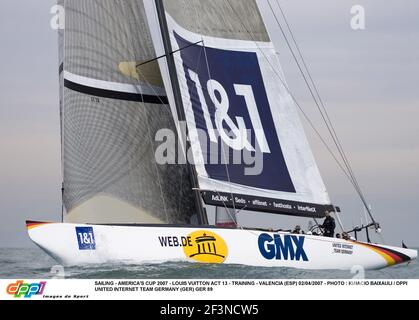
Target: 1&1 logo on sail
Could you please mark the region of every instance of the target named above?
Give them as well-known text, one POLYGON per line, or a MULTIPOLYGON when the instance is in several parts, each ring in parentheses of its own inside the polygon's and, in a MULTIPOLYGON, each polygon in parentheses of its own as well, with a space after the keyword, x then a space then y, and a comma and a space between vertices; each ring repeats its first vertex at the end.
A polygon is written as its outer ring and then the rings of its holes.
POLYGON ((181 85, 184 95, 190 98, 196 130, 205 132, 205 136, 199 134, 199 139, 205 164, 205 169, 209 178, 262 189, 294 193, 296 192, 281 147, 265 85, 257 52, 236 51, 193 45, 174 32, 179 48, 188 48, 180 51, 185 76, 183 80, 187 86, 181 85), (217 159, 208 159, 208 155, 213 156, 213 149, 218 150, 217 159), (242 157, 239 162, 235 162, 238 153, 242 157), (247 162, 252 156, 255 163, 247 162), (228 160, 223 159, 227 152, 228 160))
POLYGON ((301 261, 301 260, 305 262, 309 261, 306 253, 304 249, 304 245, 305 237, 301 236, 291 235, 283 235, 275 234, 274 236, 264 233, 259 236, 258 242, 259 250, 263 257, 268 260, 282 260, 301 261))

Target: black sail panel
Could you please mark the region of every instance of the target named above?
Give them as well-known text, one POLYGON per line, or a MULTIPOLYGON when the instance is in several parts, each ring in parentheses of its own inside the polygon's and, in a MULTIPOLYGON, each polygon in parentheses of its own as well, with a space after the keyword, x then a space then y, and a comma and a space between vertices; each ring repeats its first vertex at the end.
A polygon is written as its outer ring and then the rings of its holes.
POLYGON ((159 145, 155 140, 156 133, 161 129, 171 129, 175 132, 175 127, 158 66, 154 63, 138 66, 156 56, 153 46, 142 1, 128 0, 121 1, 107 0, 65 0, 66 21, 65 32, 61 34, 63 69, 61 74, 64 87, 62 112, 63 138, 64 202, 67 212, 65 221, 80 223, 128 223, 187 224, 195 213, 186 167, 179 165, 160 165, 156 162, 155 153, 159 145))

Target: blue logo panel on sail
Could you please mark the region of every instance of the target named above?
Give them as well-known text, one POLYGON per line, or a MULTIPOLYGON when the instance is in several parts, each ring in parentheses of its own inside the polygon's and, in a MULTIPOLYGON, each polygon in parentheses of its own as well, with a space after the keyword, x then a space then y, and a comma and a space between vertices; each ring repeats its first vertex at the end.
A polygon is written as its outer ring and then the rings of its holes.
POLYGON ((211 179, 223 181, 251 187, 291 193, 296 192, 286 164, 274 123, 258 58, 255 52, 234 51, 203 47, 201 44, 195 45, 185 40, 175 33, 183 63, 189 93, 197 129, 206 135, 199 134, 200 142, 205 162, 205 169, 211 179))

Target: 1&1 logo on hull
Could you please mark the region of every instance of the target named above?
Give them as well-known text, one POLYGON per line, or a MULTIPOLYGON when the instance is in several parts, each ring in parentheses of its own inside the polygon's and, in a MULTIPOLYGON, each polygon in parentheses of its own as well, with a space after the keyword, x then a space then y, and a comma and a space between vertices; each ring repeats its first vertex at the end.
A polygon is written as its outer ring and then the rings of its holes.
POLYGON ((11 284, 6 289, 7 294, 12 295, 16 298, 32 298, 32 296, 37 295, 42 295, 45 289, 46 283, 47 282, 34 283, 28 284, 30 283, 23 283, 25 282, 21 280, 11 284))
POLYGON ((183 247, 184 252, 187 257, 201 263, 206 263, 219 264, 224 263, 227 257, 228 253, 228 248, 226 243, 223 238, 212 232, 208 231, 197 231, 192 233, 187 237, 191 239, 190 245, 183 247))
POLYGON ((258 242, 259 250, 261 254, 265 259, 270 260, 299 261, 303 261, 305 262, 309 261, 306 253, 304 249, 304 245, 305 237, 301 236, 291 235, 286 235, 282 236, 276 233, 274 236, 264 233, 259 236, 258 242))

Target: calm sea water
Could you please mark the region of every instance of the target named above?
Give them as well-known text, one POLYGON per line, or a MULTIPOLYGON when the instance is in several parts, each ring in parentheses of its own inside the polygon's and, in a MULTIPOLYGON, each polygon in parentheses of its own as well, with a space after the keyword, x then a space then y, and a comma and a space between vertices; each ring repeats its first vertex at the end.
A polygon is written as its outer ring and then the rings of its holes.
MULTIPOLYGON (((66 278, 73 279, 348 279, 355 276, 349 272, 339 271, 305 271, 283 268, 259 268, 234 265, 230 266, 224 265, 203 265, 184 263, 168 263, 159 265, 137 265, 127 266, 115 265, 81 266, 64 269, 66 278)), ((55 276, 51 271, 52 267, 58 264, 35 246, 30 249, 0 249, 0 279, 48 279, 55 276)), ((366 278, 371 279, 419 279, 419 264, 417 260, 406 266, 398 266, 379 271, 366 271, 366 278)))

